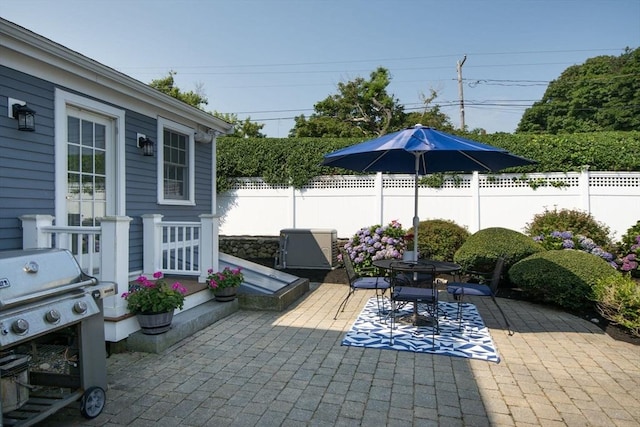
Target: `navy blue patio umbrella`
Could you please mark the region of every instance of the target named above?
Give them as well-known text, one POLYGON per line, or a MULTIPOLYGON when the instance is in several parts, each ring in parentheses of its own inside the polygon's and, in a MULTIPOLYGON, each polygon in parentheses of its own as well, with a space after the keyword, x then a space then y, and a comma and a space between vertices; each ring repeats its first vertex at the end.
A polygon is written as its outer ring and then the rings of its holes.
POLYGON ((414 253, 417 258, 418 240, 418 183, 420 175, 444 172, 471 172, 476 171, 493 172, 512 167, 530 165, 537 162, 512 154, 504 149, 481 143, 420 125, 415 126, 341 149, 325 155, 322 165, 336 167, 363 172, 411 173, 415 175, 415 192, 413 226, 414 230, 414 253))

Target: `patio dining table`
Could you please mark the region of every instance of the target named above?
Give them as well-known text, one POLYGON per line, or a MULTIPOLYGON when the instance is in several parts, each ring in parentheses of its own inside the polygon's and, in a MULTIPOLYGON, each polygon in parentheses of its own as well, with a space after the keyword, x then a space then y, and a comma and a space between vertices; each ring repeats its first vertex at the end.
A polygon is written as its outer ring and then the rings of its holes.
POLYGON ((397 259, 383 259, 381 260, 375 260, 371 263, 376 267, 380 268, 386 271, 391 270, 391 263, 406 263, 407 265, 414 264, 418 264, 433 265, 435 268, 436 274, 457 274, 462 268, 459 264, 451 262, 442 261, 427 259, 420 259, 417 261, 409 261, 397 259))
MULTIPOLYGON (((434 267, 435 275, 446 274, 456 274, 461 270, 461 266, 455 263, 449 262, 426 259, 421 259, 417 261, 411 261, 395 259, 374 260, 373 265, 386 271, 391 272, 391 270, 402 271, 409 273, 413 272, 413 281, 418 283, 420 273, 415 273, 425 266, 434 267)), ((417 301, 414 301, 414 313, 411 317, 411 321, 415 326, 437 324, 437 320, 423 317, 418 315, 417 305, 417 301)), ((433 288, 437 286, 434 277, 432 280, 433 288)))

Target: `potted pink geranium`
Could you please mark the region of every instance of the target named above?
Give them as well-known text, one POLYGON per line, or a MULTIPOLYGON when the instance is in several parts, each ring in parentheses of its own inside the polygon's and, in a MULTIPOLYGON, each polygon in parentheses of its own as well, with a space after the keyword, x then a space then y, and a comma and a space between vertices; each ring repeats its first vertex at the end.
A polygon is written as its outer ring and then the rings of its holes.
POLYGON ((135 283, 129 286, 129 292, 122 293, 122 297, 127 301, 127 307, 131 313, 136 314, 143 333, 148 334, 157 334, 169 331, 175 309, 182 309, 184 304, 186 289, 178 282, 169 285, 166 281, 162 272, 159 271, 153 274, 154 280, 149 279, 145 276, 139 276, 135 283))
POLYGON ((237 288, 242 284, 244 277, 240 267, 235 268, 225 267, 222 271, 214 272, 213 269, 209 269, 206 282, 209 289, 213 291, 217 301, 226 302, 231 301, 236 298, 237 292, 237 288))

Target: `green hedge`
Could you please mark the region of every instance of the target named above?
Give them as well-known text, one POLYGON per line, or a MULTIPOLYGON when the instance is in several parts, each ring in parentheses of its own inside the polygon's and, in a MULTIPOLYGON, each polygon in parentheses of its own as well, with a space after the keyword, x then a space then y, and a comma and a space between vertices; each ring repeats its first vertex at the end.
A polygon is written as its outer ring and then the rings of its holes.
POLYGON ((514 263, 534 253, 544 251, 543 247, 524 234, 514 230, 500 227, 492 227, 480 230, 470 236, 466 240, 454 254, 454 262, 460 264, 464 271, 473 271, 487 273, 492 273, 498 258, 505 258, 505 271, 514 263))
MULTIPOLYGON (((272 185, 291 185, 299 189, 319 175, 344 174, 354 173, 343 169, 320 166, 324 155, 341 148, 362 142, 365 138, 236 138, 224 137, 217 140, 217 160, 218 192, 223 192, 229 189, 234 178, 247 177, 260 177, 272 185)), ((529 134, 510 134, 502 133, 483 135, 462 135, 471 139, 506 149, 515 154, 536 160, 538 165, 505 170, 518 173, 578 171, 587 164, 591 170, 612 171, 640 171, 640 132, 635 132, 606 132, 582 134, 551 135, 529 134)))
POLYGON ((553 304, 569 310, 580 310, 591 306, 593 298, 592 289, 599 280, 621 275, 605 261, 598 257, 579 250, 551 250, 534 254, 515 263, 508 271, 508 277, 514 285, 521 288, 526 296, 534 300, 553 304))

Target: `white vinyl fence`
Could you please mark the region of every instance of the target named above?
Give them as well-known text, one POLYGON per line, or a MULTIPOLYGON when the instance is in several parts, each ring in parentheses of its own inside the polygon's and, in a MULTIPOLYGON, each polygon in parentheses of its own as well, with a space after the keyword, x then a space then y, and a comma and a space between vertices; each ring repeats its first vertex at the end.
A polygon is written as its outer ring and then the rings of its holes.
MULTIPOLYGON (((596 172, 585 171, 572 173, 518 174, 464 174, 448 176, 441 188, 419 187, 419 219, 449 219, 473 232, 490 227, 503 227, 520 231, 538 214, 555 209, 574 209, 589 213, 597 220, 610 228, 613 239, 617 240, 640 219, 640 172, 596 172)), ((397 220, 406 228, 411 228, 414 211, 414 179, 412 175, 389 175, 379 173, 375 175, 355 176, 351 175, 319 177, 301 190, 285 186, 271 186, 258 179, 244 179, 230 192, 219 195, 217 203, 220 220, 220 235, 277 236, 283 228, 335 229, 339 238, 348 238, 361 228, 397 220)))

